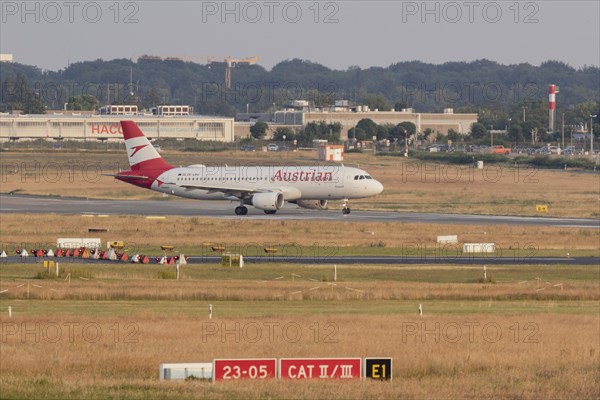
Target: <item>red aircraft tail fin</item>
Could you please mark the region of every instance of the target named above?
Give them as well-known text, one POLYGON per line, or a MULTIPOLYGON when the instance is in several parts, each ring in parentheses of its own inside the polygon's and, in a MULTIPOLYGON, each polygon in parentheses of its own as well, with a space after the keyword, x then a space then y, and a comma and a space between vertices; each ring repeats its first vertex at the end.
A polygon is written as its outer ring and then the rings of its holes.
POLYGON ((120 121, 126 146, 128 158, 132 170, 136 171, 143 170, 160 170, 165 171, 174 168, 164 161, 156 149, 152 145, 139 128, 134 121, 120 121))

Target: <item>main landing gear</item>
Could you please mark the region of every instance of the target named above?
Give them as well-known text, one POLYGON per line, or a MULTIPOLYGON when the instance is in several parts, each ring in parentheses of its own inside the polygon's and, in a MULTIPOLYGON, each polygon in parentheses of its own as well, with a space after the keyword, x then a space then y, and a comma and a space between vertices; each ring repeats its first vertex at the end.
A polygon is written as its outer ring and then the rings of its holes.
POLYGON ((264 213, 268 215, 271 215, 276 214, 277 210, 264 210, 264 213))
POLYGON ((248 212, 248 208, 244 206, 239 206, 235 208, 235 214, 238 215, 246 215, 248 212))
POLYGON ((346 215, 350 214, 351 210, 348 206, 348 199, 344 199, 343 201, 343 205, 342 212, 345 216, 346 215))

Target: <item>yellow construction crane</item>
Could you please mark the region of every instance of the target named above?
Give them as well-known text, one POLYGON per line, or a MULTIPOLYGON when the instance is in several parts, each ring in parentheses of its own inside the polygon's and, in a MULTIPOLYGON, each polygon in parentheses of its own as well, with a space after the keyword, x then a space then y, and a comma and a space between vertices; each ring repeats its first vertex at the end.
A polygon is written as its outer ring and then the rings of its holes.
MULTIPOLYGON (((226 62, 225 84, 227 89, 231 89, 231 69, 234 64, 241 63, 245 63, 250 65, 258 63, 259 56, 254 56, 254 57, 242 59, 236 59, 228 57, 224 60, 219 62, 226 62)), ((208 64, 210 64, 217 61, 208 58, 208 64)))

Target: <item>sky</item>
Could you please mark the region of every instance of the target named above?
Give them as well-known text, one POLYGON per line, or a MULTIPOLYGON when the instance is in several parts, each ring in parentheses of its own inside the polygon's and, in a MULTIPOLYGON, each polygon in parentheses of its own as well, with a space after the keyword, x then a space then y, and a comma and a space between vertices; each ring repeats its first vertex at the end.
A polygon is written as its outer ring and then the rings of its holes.
POLYGON ((528 63, 536 65, 548 60, 559 60, 577 68, 587 65, 600 66, 600 1, 469 1, 270 1, 129 1, 125 0, 91 1, 0 1, 0 52, 13 54, 14 61, 56 71, 78 61, 121 58, 135 59, 143 54, 189 58, 198 61, 212 59, 260 57, 259 64, 268 69, 282 60, 297 58, 313 61, 334 69, 346 69, 350 66, 387 66, 396 62, 417 60, 437 64, 449 61, 470 61, 484 58, 504 64, 528 63))

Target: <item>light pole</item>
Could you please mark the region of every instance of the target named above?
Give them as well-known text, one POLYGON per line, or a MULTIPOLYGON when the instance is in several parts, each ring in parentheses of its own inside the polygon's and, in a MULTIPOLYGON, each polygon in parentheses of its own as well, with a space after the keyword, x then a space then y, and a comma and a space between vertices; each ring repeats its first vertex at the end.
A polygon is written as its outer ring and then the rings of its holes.
POLYGON ((493 147, 493 125, 490 125, 491 142, 491 147, 493 147))
POLYGON ((590 140, 590 152, 592 156, 594 155, 593 144, 593 119, 597 117, 597 115, 590 115, 590 135, 591 133, 590 140))
POLYGON ((283 141, 284 149, 286 149, 286 145, 285 147, 286 141, 286 135, 283 135, 283 141))
POLYGON ((526 111, 525 111, 527 107, 526 106, 522 106, 523 113, 523 117, 522 118, 524 123, 526 120, 526 111))
POLYGON ((565 147, 565 145, 564 128, 565 128, 564 123, 564 119, 565 113, 562 113, 562 120, 561 131, 562 145, 562 149, 566 148, 565 147))

